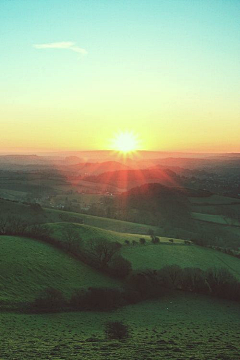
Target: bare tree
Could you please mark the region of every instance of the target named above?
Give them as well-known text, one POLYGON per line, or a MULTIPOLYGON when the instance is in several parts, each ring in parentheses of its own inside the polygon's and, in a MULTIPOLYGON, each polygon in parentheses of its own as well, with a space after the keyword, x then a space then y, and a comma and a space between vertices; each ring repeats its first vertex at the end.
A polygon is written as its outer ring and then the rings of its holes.
POLYGON ((82 239, 77 230, 73 227, 68 226, 67 228, 66 226, 62 232, 64 238, 67 242, 68 246, 68 250, 73 250, 77 248, 81 245, 82 239))
POLYGON ((112 259, 114 255, 118 252, 121 247, 120 243, 114 242, 110 242, 103 238, 95 238, 97 239, 93 239, 89 240, 88 245, 89 248, 88 251, 90 255, 94 260, 98 262, 101 267, 107 267, 109 263, 112 259))

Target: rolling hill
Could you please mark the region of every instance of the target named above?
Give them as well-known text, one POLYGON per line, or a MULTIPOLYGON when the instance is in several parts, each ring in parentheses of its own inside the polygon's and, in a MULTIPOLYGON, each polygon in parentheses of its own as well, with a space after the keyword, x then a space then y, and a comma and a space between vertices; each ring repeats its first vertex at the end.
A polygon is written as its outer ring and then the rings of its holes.
POLYGON ((54 224, 47 224, 53 232, 53 237, 62 241, 67 241, 64 237, 64 229, 70 227, 75 229, 84 242, 94 238, 104 238, 110 241, 118 242, 122 244, 121 254, 128 260, 130 261, 134 270, 151 269, 159 269, 168 265, 177 265, 183 268, 190 267, 198 267, 204 270, 206 270, 212 267, 221 268, 225 268, 231 271, 236 278, 240 279, 240 260, 231 256, 212 249, 201 247, 193 244, 189 245, 185 244, 184 240, 180 239, 173 239, 174 243, 168 242, 172 238, 163 237, 159 237, 161 243, 157 245, 152 245, 150 236, 144 236, 147 245, 140 245, 139 240, 140 236, 137 234, 120 233, 89 226, 76 224, 56 223, 54 224), (135 245, 126 245, 125 240, 131 241, 135 240, 138 243, 135 245))
POLYGON ((119 282, 94 270, 90 267, 72 258, 55 248, 47 244, 28 238, 5 236, 0 236, 0 290, 0 306, 9 305, 32 300, 43 290, 48 287, 53 287, 62 291, 67 298, 77 289, 82 288, 87 288, 91 286, 114 287, 119 286, 119 282))
POLYGON ((165 185, 171 186, 175 186, 180 185, 180 178, 173 171, 166 169, 141 169, 137 170, 130 170, 108 171, 103 173, 97 176, 89 176, 85 177, 85 180, 92 181, 96 183, 102 183, 116 186, 117 187, 122 188, 127 190, 128 189, 148 183, 154 182, 158 182, 165 185))
POLYGON ((87 175, 85 174, 92 175, 96 175, 110 171, 115 171, 128 170, 132 169, 130 167, 126 165, 116 161, 107 161, 103 162, 95 162, 93 163, 89 162, 85 162, 72 165, 68 167, 70 171, 79 175, 87 175))
POLYGON ((196 245, 166 244, 161 244, 155 245, 149 244, 145 246, 140 245, 135 247, 126 246, 122 248, 121 252, 124 257, 132 263, 133 269, 137 270, 150 269, 156 269, 156 270, 168 265, 177 265, 183 268, 190 267, 197 267, 206 270, 212 267, 228 269, 234 276, 240 279, 240 260, 229 255, 211 249, 200 247, 196 245))

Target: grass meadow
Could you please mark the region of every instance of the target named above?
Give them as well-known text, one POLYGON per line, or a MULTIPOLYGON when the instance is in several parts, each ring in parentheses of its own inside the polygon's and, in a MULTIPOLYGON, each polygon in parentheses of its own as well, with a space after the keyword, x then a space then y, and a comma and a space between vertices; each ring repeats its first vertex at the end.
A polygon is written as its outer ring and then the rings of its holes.
POLYGON ((0 313, 0 324, 4 329, 0 345, 0 359, 43 360, 47 359, 62 360, 88 359, 93 360, 112 360, 116 359, 127 360, 156 360, 160 359, 179 360, 239 360, 240 345, 239 341, 240 331, 239 327, 240 317, 240 307, 237 303, 191 294, 187 294, 175 292, 170 296, 166 296, 157 301, 148 301, 135 305, 130 305, 115 311, 106 313, 100 312, 90 312, 31 315, 27 315, 12 313, 0 313), (131 338, 125 341, 107 340, 104 334, 104 325, 106 321, 115 321, 117 320, 129 325, 131 329, 131 338))

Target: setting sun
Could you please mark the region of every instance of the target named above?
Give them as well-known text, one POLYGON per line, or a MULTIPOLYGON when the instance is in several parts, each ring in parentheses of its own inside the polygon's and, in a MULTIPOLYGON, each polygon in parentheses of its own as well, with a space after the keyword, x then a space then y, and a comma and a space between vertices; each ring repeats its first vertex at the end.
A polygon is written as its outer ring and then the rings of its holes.
POLYGON ((124 131, 126 132, 121 132, 117 134, 115 138, 113 139, 113 143, 112 147, 114 150, 119 151, 125 153, 133 152, 137 150, 138 150, 139 142, 138 138, 134 133, 129 131, 124 131))

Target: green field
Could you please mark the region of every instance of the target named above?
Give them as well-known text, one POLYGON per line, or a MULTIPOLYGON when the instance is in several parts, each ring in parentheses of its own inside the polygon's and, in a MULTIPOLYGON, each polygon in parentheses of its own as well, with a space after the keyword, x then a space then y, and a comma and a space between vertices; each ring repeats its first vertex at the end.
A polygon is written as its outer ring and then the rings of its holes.
MULTIPOLYGON (((151 239, 149 235, 145 235, 126 233, 116 232, 118 231, 107 230, 96 227, 83 224, 67 223, 61 222, 63 223, 56 223, 46 224, 51 229, 53 237, 62 241, 66 241, 64 235, 64 231, 68 228, 74 228, 81 238, 85 241, 95 238, 104 238, 112 242, 118 242, 122 244, 127 240, 131 243, 134 239, 137 243, 142 236, 146 241, 146 242, 150 243, 151 239)), ((169 238, 165 237, 159 237, 160 241, 165 243, 169 243, 169 238)), ((183 244, 185 240, 174 239, 174 242, 181 244, 183 244)))
POLYGON ((71 216, 84 220, 84 224, 104 229, 109 230, 125 233, 140 234, 147 234, 149 229, 155 230, 156 235, 159 231, 159 228, 155 226, 146 225, 113 219, 95 216, 77 213, 71 212, 62 211, 53 209, 45 209, 46 214, 51 216, 59 219, 60 214, 71 216))
POLYGON ((240 260, 231 256, 218 251, 194 245, 185 245, 184 240, 174 239, 173 245, 169 241, 170 238, 160 237, 160 244, 156 245, 151 244, 149 236, 144 236, 147 242, 146 245, 142 245, 138 244, 134 246, 124 244, 125 239, 130 241, 134 240, 139 243, 140 236, 135 234, 124 234, 112 231, 97 228, 85 225, 62 223, 56 223, 47 225, 52 229, 54 237, 63 241, 64 241, 63 231, 68 227, 73 227, 79 234, 82 239, 86 242, 90 239, 97 238, 104 238, 110 241, 117 241, 123 244, 121 251, 122 255, 131 262, 133 269, 159 269, 168 265, 178 265, 183 268, 188 267, 198 267, 204 270, 214 267, 220 268, 225 267, 231 271, 236 277, 240 279, 240 260))
POLYGON ((147 246, 141 245, 135 247, 127 246, 123 247, 121 251, 123 256, 131 262, 134 269, 159 269, 168 265, 178 265, 183 268, 188 267, 197 267, 206 270, 212 267, 220 268, 225 267, 232 272, 234 276, 240 279, 240 260, 231 256, 214 250, 192 245, 165 244, 153 245, 148 244, 147 246))
POLYGON ((93 360, 160 360, 239 360, 240 345, 239 340, 240 307, 237 303, 210 298, 197 295, 180 293, 176 292, 157 301, 149 301, 139 304, 125 307, 111 313, 95 312, 65 313, 48 315, 25 315, 9 313, 0 313, 0 322, 5 331, 1 334, 0 355, 1 360, 9 359, 24 360, 46 359, 57 360, 63 359, 68 360, 82 359, 93 360), (126 341, 106 341, 104 335, 104 323, 109 320, 120 320, 129 325, 132 331, 132 338, 126 341))
POLYGON ((226 217, 222 215, 218 215, 208 214, 198 213, 192 212, 192 217, 197 220, 204 221, 212 223, 217 223, 215 224, 234 226, 239 226, 240 228, 240 223, 236 220, 226 217))
POLYGON ((83 220, 84 224, 96 227, 103 229, 115 231, 124 233, 141 234, 147 234, 149 229, 153 229, 156 235, 160 231, 158 227, 124 221, 107 218, 100 217, 78 213, 72 212, 63 211, 54 209, 45 208, 41 211, 36 212, 31 209, 29 205, 24 204, 15 202, 7 201, 0 198, 0 205, 1 213, 5 216, 14 216, 18 217, 27 222, 31 224, 36 223, 50 223, 66 221, 67 222, 73 222, 72 217, 77 223, 77 220, 83 220), (62 221, 62 217, 67 218, 63 220, 62 221))
POLYGON ((228 197, 224 196, 216 195, 212 195, 208 197, 189 197, 189 201, 193 204, 199 204, 204 205, 202 204, 211 205, 223 205, 240 204, 240 200, 238 199, 228 197))
POLYGON ((0 236, 0 252, 1 256, 0 265, 0 304, 11 304, 23 301, 28 301, 34 299, 38 293, 47 287, 53 287, 62 291, 65 295, 69 297, 75 289, 83 288, 87 288, 91 286, 102 287, 113 287, 121 285, 116 281, 98 272, 86 265, 71 258, 55 248, 43 243, 27 238, 4 236, 0 236))
POLYGON ((11 190, 4 189, 0 189, 0 197, 12 200, 18 200, 23 201, 27 194, 27 192, 11 190))

